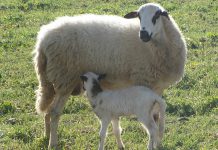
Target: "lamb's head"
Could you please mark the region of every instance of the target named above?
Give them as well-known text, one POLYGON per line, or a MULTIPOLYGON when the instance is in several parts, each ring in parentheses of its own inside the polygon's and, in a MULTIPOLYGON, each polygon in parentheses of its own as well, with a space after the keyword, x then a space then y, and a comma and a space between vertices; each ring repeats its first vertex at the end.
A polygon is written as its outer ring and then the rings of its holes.
POLYGON ((104 79, 106 76, 106 74, 100 74, 98 75, 92 72, 89 72, 85 73, 86 74, 80 76, 81 79, 83 83, 83 88, 92 95, 92 97, 97 95, 98 93, 102 91, 102 90, 100 86, 100 80, 104 79))
POLYGON ((169 19, 168 13, 165 11, 163 7, 157 4, 151 3, 146 3, 148 4, 143 5, 136 11, 131 12, 125 15, 124 18, 131 19, 129 18, 134 18, 138 17, 140 20, 140 29, 139 36, 142 41, 147 42, 151 40, 151 38, 153 38, 159 33, 160 33, 162 26, 163 25, 159 18, 162 16, 166 17, 169 19))

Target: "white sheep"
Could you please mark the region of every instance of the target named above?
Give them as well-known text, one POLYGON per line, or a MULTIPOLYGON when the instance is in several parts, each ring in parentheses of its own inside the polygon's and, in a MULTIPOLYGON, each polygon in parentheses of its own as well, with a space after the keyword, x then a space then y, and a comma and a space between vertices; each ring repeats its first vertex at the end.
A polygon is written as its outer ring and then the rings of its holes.
POLYGON ((50 137, 49 144, 49 148, 57 148, 57 132, 58 122, 65 103, 69 96, 79 94, 81 85, 79 76, 84 73, 90 71, 98 73, 106 73, 107 77, 101 85, 105 89, 115 89, 132 85, 142 85, 147 86, 161 95, 164 89, 179 81, 183 75, 186 56, 186 43, 177 25, 172 17, 160 5, 149 3, 140 7, 138 11, 129 13, 123 18, 118 16, 96 15, 82 15, 71 17, 61 17, 54 21, 41 27, 34 52, 34 60, 35 68, 39 82, 39 86, 37 92, 36 108, 37 112, 45 114, 45 135, 50 137), (141 19, 128 19, 127 18, 139 17, 141 19))
POLYGON ((100 85, 100 80, 106 75, 97 75, 91 72, 89 72, 81 76, 81 80, 83 81, 84 87, 86 91, 88 99, 96 115, 97 115, 101 122, 100 139, 99 150, 103 150, 103 147, 106 135, 108 125, 112 120, 113 130, 116 137, 119 149, 124 149, 124 145, 121 139, 121 128, 119 124, 119 117, 127 115, 135 115, 139 121, 140 121, 147 131, 149 135, 149 140, 148 149, 151 150, 157 146, 160 142, 163 136, 164 128, 164 118, 166 106, 165 101, 159 96, 147 87, 141 86, 133 86, 128 88, 117 90, 103 90, 100 85))

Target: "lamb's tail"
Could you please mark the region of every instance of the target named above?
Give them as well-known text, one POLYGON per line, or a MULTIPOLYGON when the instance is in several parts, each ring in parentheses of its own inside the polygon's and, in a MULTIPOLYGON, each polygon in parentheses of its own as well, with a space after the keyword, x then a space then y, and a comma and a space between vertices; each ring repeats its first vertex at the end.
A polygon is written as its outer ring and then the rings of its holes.
POLYGON ((42 50, 40 47, 39 42, 38 44, 36 47, 36 48, 33 53, 34 55, 34 61, 35 69, 39 83, 39 86, 37 90, 36 91, 36 102, 35 106, 37 113, 42 114, 40 113, 45 113, 51 103, 52 103, 54 96, 55 93, 54 88, 52 83, 48 81, 46 73, 46 68, 47 62, 46 57, 42 50))
POLYGON ((165 100, 160 97, 158 97, 157 99, 156 97, 156 102, 158 102, 159 106, 159 136, 161 140, 163 137, 165 126, 165 115, 166 105, 165 100))

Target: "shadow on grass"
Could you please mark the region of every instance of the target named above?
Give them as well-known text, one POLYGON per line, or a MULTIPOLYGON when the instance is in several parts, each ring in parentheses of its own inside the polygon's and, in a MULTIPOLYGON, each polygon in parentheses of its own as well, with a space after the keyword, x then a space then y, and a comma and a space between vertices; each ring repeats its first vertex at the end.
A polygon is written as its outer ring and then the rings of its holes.
POLYGON ((176 105, 172 105, 174 104, 167 103, 167 107, 166 112, 171 113, 169 114, 177 115, 181 117, 184 116, 188 117, 192 115, 195 115, 195 111, 193 107, 189 104, 185 104, 183 103, 176 105))
POLYGON ((161 148, 160 146, 158 150, 176 150, 176 148, 171 146, 164 145, 164 147, 162 144, 161 148))
POLYGON ((44 137, 40 138, 37 138, 36 140, 36 144, 39 149, 43 150, 47 150, 48 149, 49 139, 50 138, 44 137))
POLYGON ((218 97, 211 97, 213 98, 209 98, 206 102, 203 103, 201 107, 199 107, 198 112, 199 110, 199 114, 204 115, 202 114, 206 114, 212 111, 213 109, 218 108, 218 97))
MULTIPOLYGON (((44 150, 48 150, 49 140, 49 138, 45 137, 40 137, 42 138, 38 138, 35 140, 35 144, 33 145, 36 145, 37 149, 44 150)), ((61 149, 65 149, 66 144, 65 141, 59 141, 58 144, 58 149, 63 150, 61 149)))
POLYGON ((15 131, 10 133, 9 132, 9 136, 11 139, 23 141, 21 142, 25 143, 29 143, 33 141, 34 139, 34 134, 32 134, 32 131, 24 128, 20 129, 19 127, 19 129, 15 129, 15 131))

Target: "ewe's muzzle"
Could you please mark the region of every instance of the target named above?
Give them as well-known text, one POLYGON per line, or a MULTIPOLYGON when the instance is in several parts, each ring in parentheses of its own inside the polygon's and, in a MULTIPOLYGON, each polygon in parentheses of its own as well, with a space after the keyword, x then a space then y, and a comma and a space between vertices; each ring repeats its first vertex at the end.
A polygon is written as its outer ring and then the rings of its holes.
POLYGON ((139 35, 141 40, 145 42, 146 42, 150 41, 152 34, 149 35, 149 33, 147 31, 141 30, 139 35))

